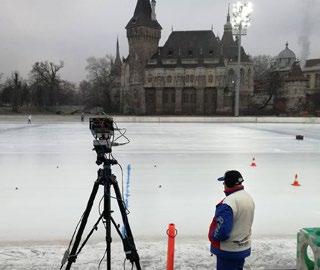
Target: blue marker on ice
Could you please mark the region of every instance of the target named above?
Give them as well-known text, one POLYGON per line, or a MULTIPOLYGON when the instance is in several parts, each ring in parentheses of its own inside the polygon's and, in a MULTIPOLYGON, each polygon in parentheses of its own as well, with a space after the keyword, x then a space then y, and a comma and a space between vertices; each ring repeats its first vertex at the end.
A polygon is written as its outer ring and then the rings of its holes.
MULTIPOLYGON (((130 176, 131 170, 131 166, 130 163, 127 167, 127 178, 125 190, 124 195, 124 201, 126 209, 128 209, 129 205, 130 188, 130 176)), ((124 227, 122 227, 122 234, 125 238, 126 235, 126 232, 124 227)))

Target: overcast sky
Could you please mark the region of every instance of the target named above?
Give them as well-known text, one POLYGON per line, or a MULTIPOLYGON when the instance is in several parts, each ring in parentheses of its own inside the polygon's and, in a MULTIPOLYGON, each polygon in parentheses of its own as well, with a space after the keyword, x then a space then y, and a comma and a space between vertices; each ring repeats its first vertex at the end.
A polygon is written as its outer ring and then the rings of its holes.
MULTIPOLYGON (((56 62, 63 60, 65 64, 62 74, 64 78, 76 82, 86 78, 85 66, 87 58, 91 56, 101 57, 107 54, 115 54, 115 47, 117 35, 119 36, 121 55, 127 57, 128 51, 125 26, 132 16, 137 0, 0 0, 0 72, 9 75, 12 71, 17 70, 26 78, 31 68, 33 63, 37 61, 48 60, 56 62)), ((320 58, 320 0, 252 0, 254 7, 254 12, 252 16, 252 24, 244 41, 244 47, 250 55, 268 54, 275 56, 284 48, 286 41, 299 58, 301 54, 301 47, 298 42, 303 32, 310 42, 310 53, 309 58, 320 58)), ((163 28, 160 46, 165 42, 173 26, 173 30, 210 30, 212 25, 216 35, 222 35, 224 22, 226 21, 227 3, 235 1, 219 0, 157 0, 157 18, 163 28)))

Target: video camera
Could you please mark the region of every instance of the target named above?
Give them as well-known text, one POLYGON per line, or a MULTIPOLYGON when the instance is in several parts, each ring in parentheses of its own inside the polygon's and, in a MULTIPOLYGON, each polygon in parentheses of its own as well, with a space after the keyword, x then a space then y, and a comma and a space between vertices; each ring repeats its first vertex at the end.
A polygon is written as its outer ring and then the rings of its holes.
POLYGON ((112 118, 107 116, 102 116, 104 117, 98 117, 90 118, 89 121, 89 127, 93 136, 97 139, 106 138, 113 136, 114 130, 114 125, 113 127, 114 122, 112 118))
POLYGON ((89 121, 89 127, 91 131, 91 132, 95 139, 93 143, 94 149, 96 151, 97 155, 97 159, 96 163, 99 165, 103 163, 105 160, 104 158, 105 154, 111 153, 112 151, 112 140, 114 133, 114 122, 112 118, 107 116, 102 116, 104 117, 98 117, 90 118, 89 121))

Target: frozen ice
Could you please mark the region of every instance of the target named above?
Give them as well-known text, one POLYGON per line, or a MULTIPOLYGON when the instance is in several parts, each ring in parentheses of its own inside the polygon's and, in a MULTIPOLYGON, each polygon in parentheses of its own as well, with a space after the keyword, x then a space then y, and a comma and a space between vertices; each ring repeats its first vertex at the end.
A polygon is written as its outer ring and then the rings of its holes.
MULTIPOLYGON (((279 267, 295 265, 295 236, 299 229, 305 227, 318 227, 320 223, 320 176, 318 167, 320 154, 320 126, 316 124, 268 124, 178 123, 120 123, 128 130, 127 135, 131 141, 130 145, 113 148, 114 156, 123 167, 125 183, 127 165, 131 165, 129 208, 129 219, 139 252, 146 269, 165 269, 166 230, 168 223, 175 223, 178 230, 176 257, 176 269, 213 269, 214 258, 210 257, 207 238, 207 231, 213 215, 215 206, 223 197, 223 186, 215 180, 229 169, 238 169, 243 174, 245 187, 254 197, 256 204, 256 213, 253 230, 253 254, 247 262, 251 269, 265 269, 270 262, 279 267), (301 188, 290 186, 297 173, 301 188), (295 139, 297 133, 306 136, 302 142, 295 139), (249 167, 254 156, 258 167, 249 167)), ((92 137, 86 123, 67 123, 35 124, 1 123, 0 128, 0 166, 1 170, 0 191, 0 269, 57 269, 65 249, 73 231, 85 207, 95 180, 98 167, 95 163, 96 156, 92 146, 92 137)), ((104 232, 102 224, 79 259, 78 269, 95 269, 104 251, 104 232)), ((117 237, 114 232, 115 262, 123 263, 123 254, 120 243, 116 241, 117 237)), ((98 217, 97 202, 91 213, 90 226, 98 217)), ((122 186, 121 169, 114 165, 113 170, 122 186)), ((114 218, 120 222, 116 204, 113 200, 114 218)), ((102 189, 96 201, 102 197, 102 189)))

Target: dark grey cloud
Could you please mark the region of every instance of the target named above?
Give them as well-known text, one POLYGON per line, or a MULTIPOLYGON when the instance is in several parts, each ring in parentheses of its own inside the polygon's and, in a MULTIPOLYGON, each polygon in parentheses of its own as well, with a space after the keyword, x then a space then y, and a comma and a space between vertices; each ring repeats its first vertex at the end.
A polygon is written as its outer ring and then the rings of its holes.
MULTIPOLYGON (((18 70, 26 77, 34 62, 39 60, 64 61, 65 65, 63 72, 64 77, 73 81, 78 81, 85 78, 85 71, 86 59, 91 56, 97 57, 115 53, 115 43, 118 34, 122 56, 126 56, 128 51, 126 35, 124 27, 133 14, 136 0, 16 0, 1 0, 0 11, 0 72, 7 74, 14 70, 18 70)), ((298 43, 305 26, 306 1, 312 1, 312 9, 308 11, 308 19, 311 25, 307 27, 310 44, 310 57, 320 58, 320 37, 319 33, 320 19, 320 0, 280 0, 276 1, 264 0, 251 0, 254 4, 254 13, 252 17, 252 25, 244 39, 244 45, 249 54, 253 55, 264 54, 276 55, 283 49, 287 40, 299 58, 301 53, 301 49, 298 43)), ((223 0, 158 0, 157 7, 158 20, 163 27, 161 45, 165 42, 171 31, 171 26, 176 30, 185 30, 210 29, 212 24, 215 33, 221 36, 226 18, 227 5, 229 1, 223 0)))

